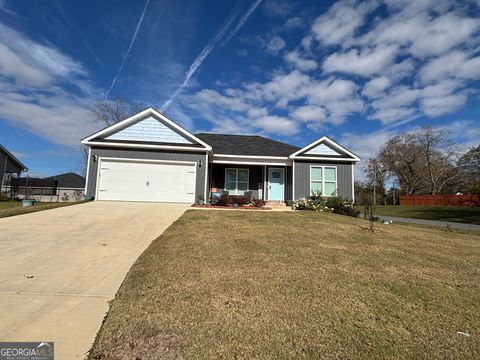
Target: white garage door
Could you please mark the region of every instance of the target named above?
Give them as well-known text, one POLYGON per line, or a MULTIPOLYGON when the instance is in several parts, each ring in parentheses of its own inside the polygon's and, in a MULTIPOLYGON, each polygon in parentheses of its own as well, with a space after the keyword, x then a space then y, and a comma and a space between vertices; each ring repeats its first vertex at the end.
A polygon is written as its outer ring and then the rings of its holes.
POLYGON ((98 185, 97 200, 139 201, 160 202, 174 202, 193 203, 195 197, 196 167, 196 163, 170 162, 143 162, 119 160, 111 160, 101 159, 99 164, 100 168, 98 185))

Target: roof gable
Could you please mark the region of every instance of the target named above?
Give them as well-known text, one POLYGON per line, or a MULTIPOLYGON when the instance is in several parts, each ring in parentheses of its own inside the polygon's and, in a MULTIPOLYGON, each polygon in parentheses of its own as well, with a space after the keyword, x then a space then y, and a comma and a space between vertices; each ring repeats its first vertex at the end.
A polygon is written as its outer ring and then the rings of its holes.
POLYGON ((341 153, 329 146, 324 143, 320 143, 319 145, 315 146, 308 150, 303 154, 308 155, 317 155, 336 156, 342 156, 343 154, 341 153))
POLYGON ((165 116, 154 109, 148 108, 120 122, 105 128, 83 139, 81 143, 85 145, 98 145, 153 148, 164 148, 168 149, 177 148, 185 150, 211 150, 210 146, 165 116))
POLYGON ((0 151, 4 153, 8 158, 9 159, 14 163, 22 170, 26 171, 29 169, 19 160, 9 151, 2 145, 0 143, 0 151))
POLYGON ((154 117, 151 116, 132 124, 118 131, 104 137, 105 140, 125 140, 130 141, 171 143, 190 144, 194 144, 190 140, 176 132, 154 117))
POLYGON ((309 159, 332 160, 351 161, 356 162, 361 159, 356 155, 344 147, 325 136, 306 146, 292 154, 290 157, 294 159, 309 159))

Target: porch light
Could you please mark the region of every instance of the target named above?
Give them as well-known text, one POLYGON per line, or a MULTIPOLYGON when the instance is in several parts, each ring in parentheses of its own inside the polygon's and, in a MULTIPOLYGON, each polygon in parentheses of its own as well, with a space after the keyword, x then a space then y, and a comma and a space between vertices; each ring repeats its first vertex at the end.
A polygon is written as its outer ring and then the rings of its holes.
POLYGON ((95 163, 97 160, 97 155, 93 155, 92 158, 95 163))
POLYGON ((198 162, 198 166, 201 167, 202 167, 202 160, 199 160, 198 162))

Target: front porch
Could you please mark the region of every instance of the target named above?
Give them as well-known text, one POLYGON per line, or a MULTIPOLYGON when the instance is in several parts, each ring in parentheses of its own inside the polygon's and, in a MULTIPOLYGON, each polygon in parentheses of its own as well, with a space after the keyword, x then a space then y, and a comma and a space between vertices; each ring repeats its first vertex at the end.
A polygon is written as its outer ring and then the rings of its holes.
POLYGON ((240 164, 223 164, 209 163, 208 195, 208 201, 214 193, 220 193, 224 194, 246 196, 253 199, 257 199, 272 203, 282 203, 292 199, 292 170, 291 166, 252 165, 240 164))

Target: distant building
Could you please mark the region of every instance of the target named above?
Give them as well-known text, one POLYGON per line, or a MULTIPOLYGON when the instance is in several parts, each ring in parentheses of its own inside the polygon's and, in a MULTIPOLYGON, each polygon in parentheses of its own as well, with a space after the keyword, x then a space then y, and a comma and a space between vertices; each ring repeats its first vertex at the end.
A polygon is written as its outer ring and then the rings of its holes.
POLYGON ((0 143, 0 192, 4 192, 5 190, 4 186, 10 186, 10 180, 14 177, 20 176, 22 172, 29 169, 22 163, 11 153, 3 146, 0 143))
POLYGON ((9 190, 11 196, 22 199, 27 196, 38 201, 57 202, 67 201, 70 202, 82 200, 84 192, 85 182, 85 178, 75 173, 66 173, 44 178, 36 178, 26 177, 12 178, 9 190))

